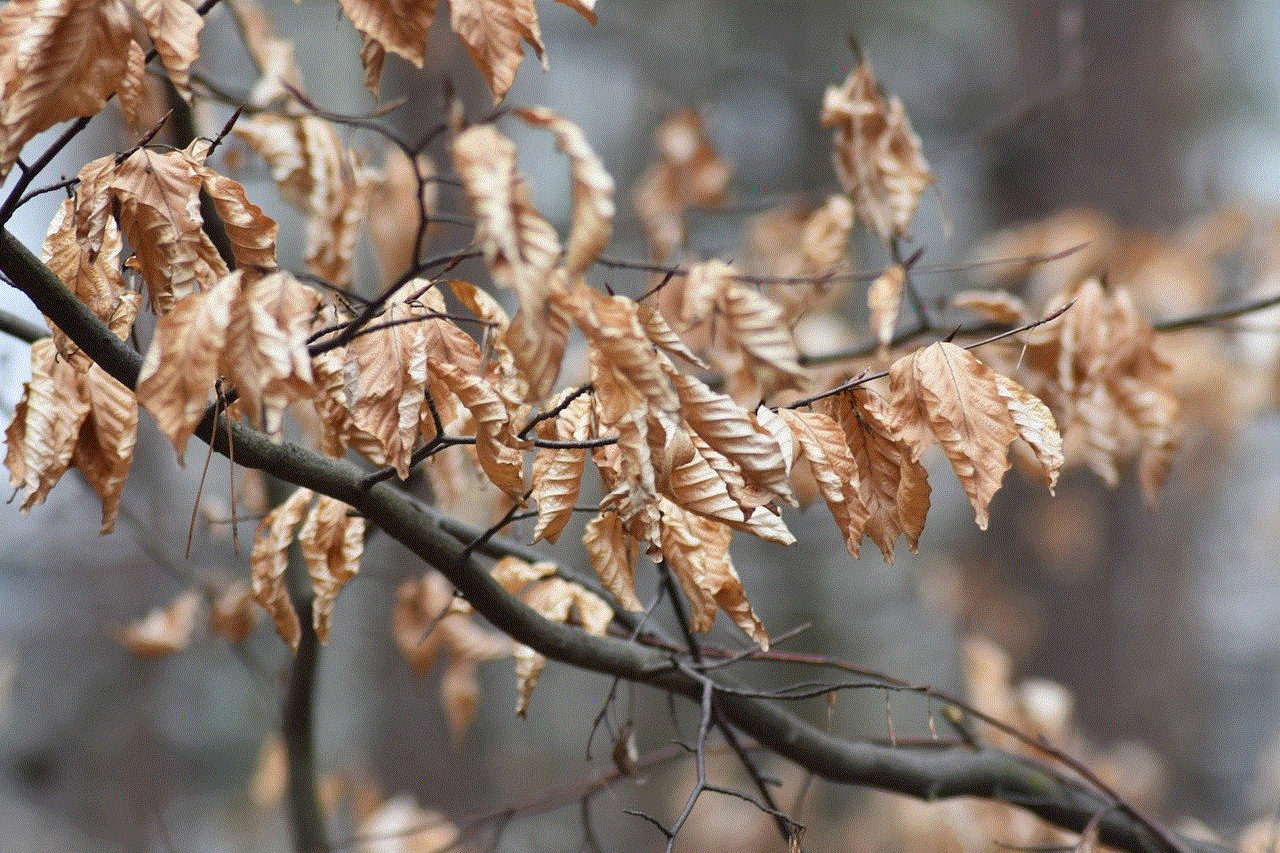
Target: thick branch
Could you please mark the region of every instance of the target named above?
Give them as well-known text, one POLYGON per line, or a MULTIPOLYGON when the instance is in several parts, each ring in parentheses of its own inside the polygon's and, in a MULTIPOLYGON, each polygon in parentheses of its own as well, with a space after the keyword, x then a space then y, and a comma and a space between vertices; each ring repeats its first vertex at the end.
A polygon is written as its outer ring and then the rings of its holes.
MULTIPOLYGON (((1151 831, 1142 821, 1085 784, 1031 759, 988 748, 921 745, 896 747, 841 739, 807 723, 776 703, 731 693, 741 686, 719 673, 715 683, 724 690, 717 699, 730 722, 768 748, 829 780, 875 787, 927 800, 966 795, 1016 804, 1061 827, 1080 832, 1096 819, 1103 843, 1137 853, 1219 853, 1220 848, 1151 831)), ((678 668, 669 654, 610 637, 595 637, 569 625, 548 621, 502 589, 467 549, 465 529, 385 482, 362 488, 367 473, 346 461, 323 457, 290 443, 276 444, 240 423, 223 419, 215 431, 211 413, 195 433, 225 455, 229 434, 235 443, 235 461, 348 503, 429 564, 441 571, 484 617, 513 638, 560 662, 646 684, 699 701, 703 683, 678 668)), ((0 269, 63 331, 110 374, 131 388, 135 386, 142 360, 139 354, 110 332, 11 233, 0 232, 0 269)))

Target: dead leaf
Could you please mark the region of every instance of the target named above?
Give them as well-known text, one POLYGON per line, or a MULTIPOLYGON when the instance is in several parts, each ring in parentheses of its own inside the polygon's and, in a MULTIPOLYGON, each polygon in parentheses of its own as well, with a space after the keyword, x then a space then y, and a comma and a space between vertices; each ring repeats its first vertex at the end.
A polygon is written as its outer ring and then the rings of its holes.
POLYGON ((120 633, 119 638, 123 645, 136 654, 147 657, 160 657, 186 648, 191 640, 201 602, 201 594, 194 590, 187 590, 167 605, 153 610, 145 617, 131 624, 120 633))
POLYGON ((352 513, 348 504, 321 494, 297 534, 301 555, 308 568, 314 593, 312 608, 315 632, 320 642, 325 643, 328 638, 331 611, 337 597, 344 585, 357 574, 364 543, 365 519, 352 513))
POLYGON ((255 536, 250 562, 254 598, 273 618, 277 633, 296 654, 301 638, 301 626, 291 600, 286 577, 289 547, 294 538, 294 531, 315 494, 309 490, 299 487, 284 502, 267 514, 261 523, 255 536))

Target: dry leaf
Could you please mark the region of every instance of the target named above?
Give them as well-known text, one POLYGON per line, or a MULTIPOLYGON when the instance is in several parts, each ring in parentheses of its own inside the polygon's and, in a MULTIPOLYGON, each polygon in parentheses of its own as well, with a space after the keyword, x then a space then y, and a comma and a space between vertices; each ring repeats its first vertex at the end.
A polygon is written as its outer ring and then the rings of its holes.
POLYGON ((914 462, 935 439, 942 445, 975 510, 975 521, 981 529, 987 528, 987 507, 1009 466, 1008 447, 1012 440, 1025 432, 1042 446, 1050 463, 1053 457, 1049 433, 1056 434, 1056 427, 1046 407, 1031 405, 1034 398, 1010 380, 999 377, 966 349, 941 341, 897 360, 890 369, 892 395, 889 414, 894 437, 910 445, 914 462), (1026 426, 1019 427, 1009 405, 1013 403, 1026 426))
POLYGON ((913 130, 898 97, 886 98, 866 60, 852 71, 842 87, 829 86, 824 95, 822 118, 824 126, 833 127, 833 161, 842 184, 851 197, 859 218, 886 242, 908 235, 908 227, 923 190, 935 180, 920 150, 920 140, 913 130))
POLYGON ((451 27, 465 46, 485 79, 496 102, 503 99, 513 82, 523 57, 522 42, 528 42, 545 66, 544 52, 536 9, 533 0, 451 0, 451 27))
POLYGON ((901 264, 894 264, 872 282, 868 290, 867 301, 870 312, 871 327, 879 346, 879 352, 882 356, 886 354, 892 341, 898 318, 905 278, 905 271, 901 264))
POLYGON ((309 489, 299 488, 263 519, 255 536, 250 562, 254 599, 272 616, 278 636, 296 653, 301 639, 301 626, 291 600, 286 577, 289 547, 294 537, 294 532, 314 494, 309 489))
POLYGON ((861 538, 870 514, 860 495, 861 487, 859 472, 845 439, 845 433, 839 424, 828 415, 817 411, 783 409, 777 412, 790 428, 800 453, 806 458, 822 496, 845 539, 847 550, 855 559, 859 556, 861 538))
POLYGON ((354 846, 354 853, 432 853, 455 848, 460 833, 456 826, 438 812, 422 810, 410 795, 403 794, 385 801, 359 825, 355 837, 365 839, 354 846))
MULTIPOLYGON (((533 497, 538 504, 538 517, 532 538, 534 542, 544 537, 548 542, 555 542, 570 518, 578 497, 587 449, 579 447, 539 448, 532 466, 533 497)), ((582 395, 571 401, 553 422, 554 426, 542 432, 543 437, 563 441, 583 442, 590 436, 592 427, 590 398, 582 395)))
POLYGON ((363 517, 352 514, 348 505, 325 495, 320 495, 298 533, 298 541, 302 557, 308 568, 315 594, 312 608, 315 632, 320 642, 327 642, 331 611, 338 594, 346 583, 357 574, 363 549, 365 526, 363 517))
POLYGON ((222 637, 232 644, 238 644, 245 640, 255 625, 255 615, 253 594, 251 584, 244 580, 237 580, 225 586, 214 598, 208 621, 209 631, 222 637))
POLYGON ((685 245, 684 211, 691 206, 717 206, 723 203, 731 173, 708 138, 701 118, 695 110, 687 109, 664 119, 655 134, 655 143, 662 158, 642 175, 632 193, 633 205, 643 225, 653 253, 658 260, 665 261, 685 245))
POLYGON ((188 71, 199 55, 199 34, 203 27, 203 18, 184 0, 131 0, 160 58, 169 77, 177 91, 190 100, 189 78, 188 71))
POLYGON ((571 230, 564 261, 564 269, 569 277, 576 276, 590 266, 609 239, 615 209, 613 200, 614 182, 576 124, 543 107, 516 110, 516 114, 529 123, 546 128, 555 134, 558 148, 570 158, 573 195, 571 230))
POLYGON ((70 118, 97 114, 123 83, 132 35, 128 12, 121 0, 14 0, 0 10, 0 181, 4 181, 26 142, 41 131, 70 118))
POLYGON ((605 589, 615 597, 623 608, 635 612, 643 611, 643 607, 636 595, 634 583, 634 575, 637 556, 637 542, 628 533, 617 512, 602 510, 584 526, 583 541, 590 562, 605 589))
POLYGON ((145 617, 131 624, 120 633, 119 638, 121 643, 133 653, 148 657, 160 657, 186 648, 190 643, 201 602, 201 596, 196 590, 188 590, 163 607, 153 610, 145 617))

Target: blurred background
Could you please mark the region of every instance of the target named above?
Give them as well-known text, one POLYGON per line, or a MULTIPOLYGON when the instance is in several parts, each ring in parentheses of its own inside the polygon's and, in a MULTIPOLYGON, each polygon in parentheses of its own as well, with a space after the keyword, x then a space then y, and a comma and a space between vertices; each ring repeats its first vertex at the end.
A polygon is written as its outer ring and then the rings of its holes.
MULTIPOLYGON (((539 3, 550 71, 526 60, 508 100, 553 107, 578 123, 619 184, 619 221, 609 253, 641 260, 647 251, 627 193, 654 155, 652 133, 666 114, 693 105, 733 174, 726 206, 689 214, 690 248, 700 255, 733 254, 752 216, 797 195, 817 202, 838 189, 819 115, 823 90, 848 75, 854 36, 886 88, 902 98, 938 181, 917 214, 912 231, 928 265, 956 269, 920 279, 930 298, 985 283, 982 272, 962 269, 1004 229, 1062 214, 1066 244, 1114 242, 1100 269, 1132 283, 1144 308, 1159 318, 1280 287, 1274 268, 1280 161, 1280 5, 1250 2, 805 3, 601 0, 595 27, 559 3, 539 3)), ((968 503, 939 456, 933 460, 934 503, 918 555, 851 560, 821 506, 788 520, 801 542, 790 550, 736 542, 735 558, 749 595, 771 632, 811 623, 787 648, 829 653, 918 682, 975 690, 973 638, 984 637, 1008 654, 1008 680, 1051 679, 1070 695, 1073 740, 1167 818, 1194 817, 1232 842, 1241 827, 1274 811, 1280 801, 1280 580, 1277 576, 1280 423, 1272 394, 1276 330, 1258 319, 1232 342, 1233 384, 1216 363, 1191 369, 1184 445, 1155 507, 1147 508, 1129 471, 1113 490, 1082 469, 1065 474, 1054 499, 1012 473, 993 503, 990 529, 976 531, 968 503)), ((238 556, 226 532, 228 469, 216 458, 197 499, 204 460, 193 444, 184 470, 145 417, 116 533, 98 538, 99 502, 73 474, 30 514, 0 509, 0 851, 273 850, 288 844, 269 734, 278 727, 289 656, 268 625, 260 623, 240 647, 200 632, 187 650, 143 660, 119 645, 119 630, 193 585, 244 577, 252 524, 241 525, 238 556), (183 556, 194 512, 194 546, 183 556)), ((483 663, 478 714, 466 737, 454 744, 438 698, 439 668, 417 678, 394 645, 389 621, 397 586, 423 567, 375 535, 357 577, 341 594, 318 674, 319 760, 336 808, 330 834, 343 839, 369 804, 402 792, 461 823, 610 769, 608 737, 586 744, 609 681, 550 664, 525 719, 516 719, 510 663, 483 663)), ((267 3, 280 34, 294 40, 309 94, 330 110, 358 114, 374 107, 361 83, 359 37, 331 3, 267 3)), ((445 74, 474 117, 493 105, 440 6, 422 72, 389 58, 382 94, 410 100, 387 118, 412 139, 445 118, 445 74)), ((623 807, 664 814, 682 803, 692 776, 677 767, 596 796, 589 810, 606 849, 654 849, 657 835, 623 807)), ((769 825, 718 800, 699 810, 681 849, 778 849, 769 825)), ((816 783, 809 793, 810 850, 849 850, 850 829, 877 805, 859 791, 816 783)), ((545 137, 511 124, 538 209, 563 226, 571 200, 563 161, 545 137)), ((584 835, 576 797, 565 808, 504 823, 497 850, 576 850, 584 835)), ((202 71, 237 92, 253 85, 231 17, 215 6, 203 35, 202 71)), ((641 750, 661 748, 674 735, 664 697, 621 689, 610 719, 635 718, 641 750)), ((265 167, 249 164, 238 177, 281 226, 281 261, 301 268, 301 217, 278 204, 265 167)), ((127 130, 104 113, 46 174, 50 181, 130 142, 127 130)), ((832 729, 850 736, 886 736, 886 700, 882 694, 844 696, 830 709, 832 729)), ((0 340, 0 402, 10 413, 29 374, 26 346, 0 340)), ((32 247, 40 242, 58 199, 54 193, 26 206, 12 227, 32 247)), ((897 732, 924 733, 931 709, 899 696, 888 707, 897 732)), ((853 269, 883 269, 887 253, 872 239, 856 247, 853 269)), ((845 295, 850 328, 865 331, 863 293, 845 295)), ((439 250, 466 244, 466 228, 440 223, 439 250)), ((625 290, 642 279, 598 271, 597 278, 625 290)), ((39 319, 8 290, 3 307, 39 319)), ((957 849, 989 849, 991 837, 956 841, 957 849)), ((214 133, 228 112, 203 114, 214 133)), ((794 791, 798 774, 775 768, 794 791)), ((689 733, 690 708, 675 715, 689 733)), ((364 285, 377 286, 366 257, 364 285)))

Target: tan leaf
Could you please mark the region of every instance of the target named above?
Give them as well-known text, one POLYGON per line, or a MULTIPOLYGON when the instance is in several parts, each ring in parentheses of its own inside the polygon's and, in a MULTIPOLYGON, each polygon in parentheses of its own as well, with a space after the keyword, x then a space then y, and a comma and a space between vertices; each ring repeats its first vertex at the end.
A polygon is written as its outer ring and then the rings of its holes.
POLYGON ((593 26, 598 21, 595 12, 593 11, 596 0, 558 0, 556 1, 576 11, 589 21, 593 26))
POLYGON ((746 483, 794 506, 796 502, 789 483, 789 460, 785 458, 776 436, 766 430, 758 429, 748 413, 728 396, 714 392, 698 378, 671 371, 670 377, 681 403, 680 413, 693 432, 739 467, 746 483))
POLYGON ((24 392, 15 409, 13 418, 5 432, 6 444, 5 464, 9 468, 11 485, 28 493, 21 508, 24 512, 47 497, 48 493, 70 466, 78 436, 91 407, 81 392, 79 375, 72 365, 59 357, 53 340, 47 338, 35 342, 31 348, 32 379, 24 386, 24 392))
POLYGON ((1008 409, 1021 438, 1031 447, 1042 469, 1045 483, 1052 493, 1064 460, 1062 439, 1052 414, 1042 401, 1012 380, 999 374, 993 374, 998 392, 1008 409))
POLYGON ((545 65, 544 52, 534 0, 454 0, 451 4, 451 26, 469 52, 493 94, 495 102, 503 99, 513 82, 522 59, 522 41, 528 43, 545 65))
POLYGON ((256 0, 226 0, 226 6, 234 16, 246 48, 262 76, 251 90, 248 102, 254 106, 265 107, 292 97, 285 85, 299 92, 304 91, 300 72, 294 61, 294 44, 290 41, 278 38, 273 23, 256 0))
POLYGON ((899 534, 905 535, 912 553, 917 550, 919 536, 923 530, 930 502, 930 488, 925 469, 913 459, 910 447, 894 438, 890 427, 887 406, 882 399, 862 387, 829 399, 825 409, 842 427, 857 474, 858 496, 869 513, 864 532, 877 544, 887 562, 893 562, 893 545, 899 534))
POLYGON ((616 512, 602 510, 584 526, 583 543, 592 566, 605 589, 615 597, 623 608, 635 612, 643 611, 643 607, 636 595, 634 577, 637 554, 636 540, 628 534, 624 525, 616 512))
MULTIPOLYGON (((91 251, 78 240, 76 234, 75 199, 65 199, 51 223, 41 251, 41 260, 58 276, 71 292, 101 320, 108 321, 126 300, 131 300, 136 312, 136 298, 129 292, 120 270, 119 259, 123 241, 114 220, 109 218, 104 222, 100 243, 95 251, 91 251)), ((58 351, 81 370, 89 365, 89 358, 54 325, 54 338, 58 351)))
POLYGON ((975 520, 980 529, 987 529, 987 507, 1009 466, 1008 447, 1019 431, 1001 395, 994 373, 968 351, 947 342, 938 342, 900 359, 891 366, 891 415, 894 434, 911 447, 914 462, 935 438, 941 445, 975 509, 975 520))
POLYGON ((357 161, 354 154, 343 145, 332 125, 314 115, 295 119, 261 114, 238 124, 234 131, 267 162, 283 198, 307 216, 307 239, 306 258, 309 270, 342 289, 352 283, 355 246, 365 219, 374 175, 357 161))
POLYGON ((73 463, 100 498, 103 508, 100 534, 112 532, 120 499, 133 457, 138 416, 138 404, 133 392, 104 371, 99 365, 94 364, 80 377, 82 397, 88 401, 89 411, 83 423, 74 449, 73 463))
POLYGON ((221 636, 230 643, 235 644, 242 643, 252 630, 255 622, 255 611, 252 606, 254 602, 252 588, 248 582, 242 579, 229 584, 217 594, 213 602, 208 622, 211 633, 221 636))
POLYGON ((121 0, 15 0, 0 10, 0 182, 5 179, 25 144, 39 132, 67 119, 96 114, 123 83, 132 33, 128 14, 121 0))
POLYGON ((481 466, 491 481, 513 499, 520 500, 525 492, 522 455, 516 447, 517 442, 512 432, 511 417, 505 404, 483 377, 466 373, 454 364, 430 361, 428 365, 432 373, 440 379, 471 413, 476 423, 476 454, 481 466))
POLYGON ((708 553, 693 520, 695 516, 665 498, 660 498, 661 520, 660 532, 661 556, 678 581, 690 605, 689 620, 691 629, 698 632, 707 632, 713 627, 717 606, 709 577, 708 560, 713 556, 708 553))
POLYGON ((199 56, 199 43, 198 36, 203 26, 203 18, 184 0, 133 0, 133 4, 174 86, 180 93, 189 98, 189 69, 199 56))
POLYGON ((142 118, 148 97, 147 77, 145 67, 145 52, 135 40, 130 39, 127 48, 125 71, 117 92, 117 103, 131 129, 137 132, 141 130, 142 118))
POLYGON ((703 370, 710 370, 709 366, 694 352, 690 349, 671 327, 659 309, 650 301, 638 302, 638 316, 645 332, 651 342, 661 350, 671 356, 677 356, 703 370))
POLYGON ((777 412, 790 427, 800 452, 807 460, 821 494, 845 539, 847 549, 856 559, 860 552, 860 541, 871 513, 860 496, 860 476, 840 425, 827 414, 817 411, 784 409, 777 412))
POLYGON ((261 208, 249 201, 241 184, 216 172, 202 165, 198 170, 203 186, 223 224, 229 239, 237 268, 258 273, 264 273, 276 268, 276 246, 277 226, 274 220, 264 214, 261 208))
POLYGON ((183 152, 158 153, 147 149, 139 149, 115 167, 110 182, 111 192, 120 205, 120 228, 134 248, 138 266, 147 285, 153 310, 162 314, 177 300, 196 290, 203 290, 229 271, 204 232, 200 206, 200 191, 203 181, 195 166, 183 152))
POLYGON ((671 367, 669 359, 650 342, 639 319, 637 302, 622 296, 608 296, 583 285, 566 297, 566 307, 581 330, 614 369, 620 373, 645 399, 654 410, 673 414, 679 409, 679 400, 666 373, 671 367))
POLYGON ((951 298, 951 305, 969 310, 993 322, 1015 325, 1027 322, 1030 316, 1027 307, 1020 298, 1005 291, 985 290, 968 290, 955 293, 951 298))
POLYGON ((723 308, 727 327, 725 333, 735 345, 740 347, 746 356, 753 372, 766 388, 795 387, 807 376, 798 363, 798 354, 794 339, 785 323, 781 308, 753 289, 735 282, 730 284, 723 293, 723 308))
MULTIPOLYGON (((586 448, 538 448, 532 467, 533 496, 538 506, 538 518, 532 538, 534 542, 542 538, 554 543, 570 518, 578 497, 586 455, 586 448)), ((584 395, 573 399, 554 421, 554 428, 548 431, 550 437, 560 441, 582 442, 590 436, 592 424, 590 399, 584 395)))
POLYGON ((148 657, 160 657, 186 648, 190 642, 201 603, 201 594, 194 590, 187 590, 167 605, 153 610, 145 617, 131 624, 120 633, 119 638, 121 643, 133 653, 148 657))
POLYGON ((724 524, 705 518, 690 518, 690 524, 705 544, 706 568, 706 583, 719 607, 748 637, 765 651, 770 647, 768 634, 746 597, 745 590, 729 555, 731 532, 724 524))
POLYGON ((342 8, 358 30, 385 50, 398 55, 418 68, 422 68, 426 36, 435 14, 436 0, 341 0, 342 8))
POLYGON ((886 97, 868 63, 864 60, 849 75, 842 87, 830 86, 825 90, 822 117, 823 126, 833 127, 833 161, 842 184, 851 197, 859 218, 885 241, 905 236, 920 196, 925 188, 935 181, 921 152, 920 140, 913 130, 898 97, 886 97))
POLYGON ((314 592, 313 611, 314 626, 319 642, 327 642, 331 611, 337 596, 345 584, 357 574, 361 555, 363 551, 364 519, 358 515, 351 514, 348 504, 321 494, 297 534, 302 557, 308 568, 314 592))
POLYGON ((298 487, 284 502, 268 513, 261 523, 255 536, 250 562, 254 598, 273 618, 277 633, 296 654, 301 638, 301 626, 291 600, 285 575, 288 561, 288 549, 294 537, 294 532, 314 494, 308 489, 298 487))
POLYGON ((564 261, 565 272, 572 278, 590 266, 609 239, 615 208, 613 199, 614 187, 613 180, 577 125, 545 107, 518 109, 515 113, 529 123, 547 128, 556 135, 558 148, 570 158, 573 193, 573 208, 570 233, 564 261))
POLYGON ((879 345, 879 351, 882 355, 886 353, 892 341, 898 318, 905 278, 905 271, 901 264, 894 264, 874 280, 869 287, 867 296, 871 327, 879 345))
MULTIPOLYGON (((397 148, 391 148, 386 154, 384 166, 371 185, 367 224, 369 239, 376 252, 384 286, 389 286, 410 270, 416 262, 414 256, 424 212, 429 217, 435 213, 437 200, 436 170, 433 161, 425 155, 418 155, 413 161, 397 148)), ((430 238, 433 228, 429 225, 422 241, 425 246, 430 238)))
POLYGON ((284 409, 294 401, 312 398, 316 392, 307 345, 311 319, 319 307, 320 299, 315 291, 303 285, 287 272, 282 271, 254 280, 239 270, 229 278, 238 278, 239 288, 219 364, 220 371, 238 391, 252 422, 274 439, 280 436, 284 409))
POLYGON ((658 489, 676 504, 695 513, 728 522, 741 524, 746 518, 743 508, 730 495, 726 481, 699 450, 687 432, 672 419, 660 413, 655 413, 648 433, 651 443, 660 435, 665 439, 653 452, 658 489))
POLYGON ((530 292, 521 292, 521 304, 504 337, 505 343, 527 384, 525 401, 531 402, 545 399, 551 392, 560 373, 572 320, 570 315, 556 295, 563 290, 562 275, 557 272, 552 274, 549 287, 540 296, 530 292))
POLYGON ((404 298, 421 288, 421 281, 415 280, 408 283, 387 301, 387 311, 372 321, 373 328, 356 337, 347 347, 346 378, 347 407, 353 424, 376 440, 381 456, 375 463, 393 465, 402 479, 408 476, 408 463, 418 437, 420 413, 427 380, 426 342, 420 318, 428 318, 429 312, 419 303, 404 302, 404 298))
POLYGON ((683 247, 685 240, 684 211, 691 206, 715 207, 723 203, 731 172, 708 138, 701 118, 694 109, 686 109, 666 118, 655 133, 655 142, 661 159, 643 174, 632 193, 633 204, 645 230, 655 257, 663 261, 683 247))

